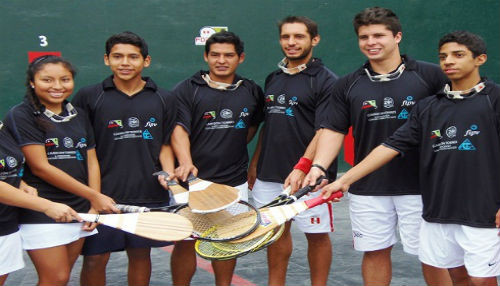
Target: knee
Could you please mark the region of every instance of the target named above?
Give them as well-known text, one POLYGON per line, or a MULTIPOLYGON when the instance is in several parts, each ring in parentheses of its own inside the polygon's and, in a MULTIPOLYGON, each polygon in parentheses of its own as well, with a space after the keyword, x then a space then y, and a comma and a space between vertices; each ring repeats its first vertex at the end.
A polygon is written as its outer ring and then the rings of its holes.
POLYGON ((328 233, 305 233, 308 243, 309 246, 319 247, 322 246, 331 246, 331 242, 328 233))
POLYGON ((56 286, 61 285, 67 285, 69 281, 70 277, 70 272, 67 270, 62 269, 60 270, 54 271, 52 272, 48 275, 40 275, 38 285, 42 286, 45 285, 56 286))
POLYGON ((83 269, 100 269, 100 268, 104 269, 106 266, 109 259, 109 254, 99 254, 101 255, 96 255, 84 256, 83 263, 83 269))

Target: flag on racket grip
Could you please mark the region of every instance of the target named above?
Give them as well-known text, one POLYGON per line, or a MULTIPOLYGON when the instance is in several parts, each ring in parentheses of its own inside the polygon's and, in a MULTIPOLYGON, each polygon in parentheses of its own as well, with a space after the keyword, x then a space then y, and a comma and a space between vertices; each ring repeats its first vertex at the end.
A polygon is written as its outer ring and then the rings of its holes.
POLYGON ((259 227, 252 233, 247 236, 240 239, 231 241, 232 243, 236 243, 241 242, 252 239, 263 234, 264 233, 269 231, 291 219, 297 215, 309 209, 327 202, 329 202, 335 199, 343 197, 343 193, 340 191, 333 193, 329 198, 325 199, 321 196, 304 201, 298 202, 292 204, 280 206, 270 207, 271 208, 260 209, 261 223, 259 227))

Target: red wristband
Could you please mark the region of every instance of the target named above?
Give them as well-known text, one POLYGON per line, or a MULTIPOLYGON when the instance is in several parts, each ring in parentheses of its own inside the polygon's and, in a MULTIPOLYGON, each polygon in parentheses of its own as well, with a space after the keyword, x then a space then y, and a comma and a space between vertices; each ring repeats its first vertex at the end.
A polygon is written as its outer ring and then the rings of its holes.
POLYGON ((313 161, 309 159, 304 157, 301 157, 299 161, 294 167, 294 169, 297 169, 302 171, 306 174, 309 173, 311 166, 312 162, 313 161))

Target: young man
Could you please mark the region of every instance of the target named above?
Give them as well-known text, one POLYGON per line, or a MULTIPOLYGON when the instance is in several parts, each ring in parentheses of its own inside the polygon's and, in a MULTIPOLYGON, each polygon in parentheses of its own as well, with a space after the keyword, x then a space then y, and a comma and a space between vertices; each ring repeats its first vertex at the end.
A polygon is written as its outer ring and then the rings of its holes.
MULTIPOLYGON (((135 33, 124 32, 111 36, 106 43, 106 52, 104 56, 104 63, 109 66, 113 74, 101 83, 83 88, 76 94, 73 103, 87 111, 95 133, 97 155, 101 167, 102 181, 102 192, 111 197, 118 203, 149 206, 163 206, 168 204, 169 200, 168 192, 163 189, 152 173, 162 170, 172 173, 174 169, 173 154, 168 144, 175 123, 176 111, 175 97, 166 91, 161 89, 148 77, 142 77, 142 70, 151 64, 147 43, 135 33)), ((81 285, 105 285, 105 269, 111 252, 126 250, 129 260, 128 285, 148 285, 151 271, 150 248, 164 246, 164 243, 145 239, 103 226, 98 226, 99 234, 87 240, 82 251, 84 258, 81 276, 81 285)))
POLYGON ((497 172, 500 167, 500 137, 499 133, 500 119, 500 87, 492 82, 480 77, 479 67, 487 61, 485 42, 478 36, 465 31, 456 31, 442 37, 439 42, 439 59, 441 67, 451 82, 434 96, 425 99, 418 103, 412 111, 409 120, 381 145, 371 152, 367 157, 338 180, 322 190, 326 195, 335 190, 347 191, 350 185, 400 155, 405 155, 412 149, 419 149, 419 167, 424 209, 420 240, 419 257, 422 262, 433 266, 447 268, 455 285, 497 285, 496 276, 500 275, 500 239, 497 229, 500 225, 500 181, 497 172))
MULTIPOLYGON (((261 207, 280 194, 284 188, 290 186, 295 193, 309 169, 316 145, 316 130, 320 128, 321 117, 325 115, 325 108, 337 76, 324 66, 320 59, 313 57, 313 50, 320 40, 317 24, 310 19, 300 16, 288 16, 279 23, 280 43, 285 58, 277 65, 281 68, 273 72, 266 78, 265 93, 266 97, 265 116, 265 124, 260 134, 259 142, 252 161, 250 176, 254 179, 257 172, 257 179, 252 189, 252 195, 256 204, 261 207)), ((312 285, 326 285, 332 257, 331 243, 328 233, 333 232, 333 217, 331 205, 327 204, 310 210, 294 219, 305 234, 308 242, 308 257, 312 285)), ((267 251, 269 274, 268 285, 285 285, 288 261, 292 252, 292 240, 290 232, 290 223, 287 223, 286 230, 280 239, 268 247, 267 251)), ((330 178, 336 178, 336 163, 331 166, 330 178)))
MULTIPOLYGON (((390 10, 378 7, 373 7, 364 10, 355 16, 353 22, 360 50, 369 59, 361 68, 338 80, 334 88, 330 103, 328 120, 322 123, 322 129, 311 170, 303 184, 311 184, 323 173, 322 168, 328 166, 338 154, 345 134, 352 125, 355 145, 355 162, 357 163, 405 122, 410 111, 416 102, 435 93, 444 86, 446 78, 438 66, 414 60, 407 56, 400 54, 399 44, 402 39, 401 25, 397 16, 390 10)), ((409 153, 353 185, 350 191, 350 210, 354 247, 357 251, 363 251, 362 272, 365 285, 389 285, 392 277, 391 252, 393 245, 397 242, 396 233, 398 227, 405 252, 416 255, 418 251, 418 239, 421 220, 422 204, 418 180, 417 151, 409 153)), ((429 285, 445 285, 450 282, 446 271, 423 265, 423 274, 429 285)))
MULTIPOLYGON (((179 106, 177 124, 172 135, 172 145, 179 164, 175 175, 184 182, 190 173, 203 179, 232 186, 238 188, 244 200, 248 200, 247 171, 248 161, 247 144, 254 136, 263 116, 262 112, 264 100, 262 90, 253 81, 243 78, 236 74, 236 69, 245 59, 243 42, 233 32, 220 32, 211 36, 206 42, 204 57, 210 71, 200 71, 177 85, 174 90, 179 106)), ((193 239, 176 243, 171 259, 173 285, 189 285, 196 268, 196 259, 193 239)), ((230 285, 236 260, 212 261, 216 285, 230 285)))

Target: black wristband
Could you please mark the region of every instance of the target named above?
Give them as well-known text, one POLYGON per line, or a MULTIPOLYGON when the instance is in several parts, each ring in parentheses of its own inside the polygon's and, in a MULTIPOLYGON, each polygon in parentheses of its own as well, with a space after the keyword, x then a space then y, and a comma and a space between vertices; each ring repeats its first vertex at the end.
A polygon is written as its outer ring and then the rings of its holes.
POLYGON ((312 163, 311 168, 314 167, 318 168, 319 169, 326 174, 327 174, 327 170, 322 166, 318 164, 313 164, 312 163))

